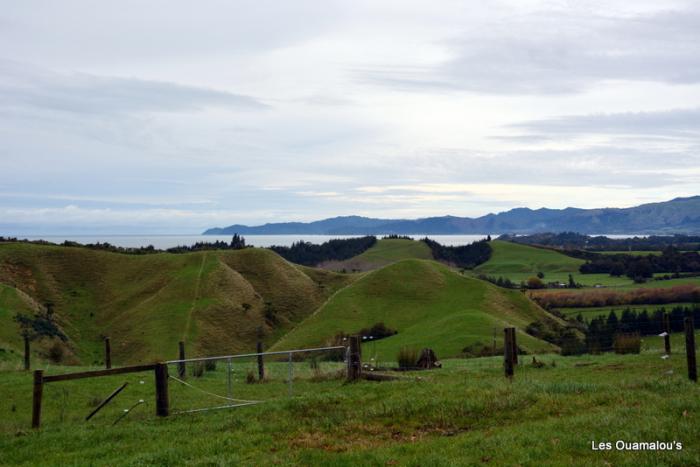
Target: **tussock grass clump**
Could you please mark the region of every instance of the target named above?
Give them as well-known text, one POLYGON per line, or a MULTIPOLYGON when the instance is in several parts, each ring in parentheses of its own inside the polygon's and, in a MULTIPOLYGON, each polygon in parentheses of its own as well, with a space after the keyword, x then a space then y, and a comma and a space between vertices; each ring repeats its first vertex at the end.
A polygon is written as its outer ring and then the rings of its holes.
POLYGON ((397 362, 400 369, 414 369, 417 365, 418 355, 418 351, 416 348, 408 347, 402 347, 397 356, 397 362))

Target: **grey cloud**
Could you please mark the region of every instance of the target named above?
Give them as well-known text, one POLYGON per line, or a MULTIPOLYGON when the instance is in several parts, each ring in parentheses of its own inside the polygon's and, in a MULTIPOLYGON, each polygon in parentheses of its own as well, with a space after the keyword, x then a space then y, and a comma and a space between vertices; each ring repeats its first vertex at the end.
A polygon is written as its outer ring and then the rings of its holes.
POLYGON ((460 89, 485 93, 506 94, 551 94, 580 92, 599 82, 608 80, 647 81, 677 84, 700 83, 700 14, 695 11, 672 11, 637 17, 605 17, 577 12, 542 12, 521 17, 496 17, 490 24, 470 25, 447 44, 454 56, 438 66, 415 69, 397 68, 386 69, 378 68, 359 73, 360 79, 392 87, 417 90, 460 89))
POLYGON ((77 113, 100 114, 123 113, 195 111, 210 107, 217 107, 253 110, 263 109, 268 106, 252 97, 203 87, 188 86, 167 82, 153 81, 131 78, 97 76, 83 73, 63 74, 11 61, 0 61, 0 108, 28 108, 77 113))
POLYGON ((574 135, 581 134, 632 134, 683 137, 700 137, 700 108, 693 108, 689 109, 675 109, 663 111, 647 112, 633 112, 561 116, 512 124, 510 128, 521 130, 538 136, 544 136, 554 134, 574 135))

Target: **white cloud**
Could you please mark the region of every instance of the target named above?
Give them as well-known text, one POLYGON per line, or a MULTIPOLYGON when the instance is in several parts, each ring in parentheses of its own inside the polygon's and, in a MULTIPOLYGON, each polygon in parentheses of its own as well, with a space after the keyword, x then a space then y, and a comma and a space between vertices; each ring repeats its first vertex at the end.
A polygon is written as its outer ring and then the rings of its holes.
POLYGON ((213 225, 315 219, 337 215, 359 214, 380 217, 422 217, 441 214, 473 216, 518 206, 627 205, 697 193, 700 156, 698 99, 700 95, 700 18, 693 3, 613 0, 606 2, 467 2, 448 0, 437 6, 420 1, 363 1, 239 2, 131 1, 95 6, 92 2, 73 0, 55 3, 29 1, 7 4, 0 13, 0 231, 64 230, 69 219, 74 229, 196 232, 213 225))

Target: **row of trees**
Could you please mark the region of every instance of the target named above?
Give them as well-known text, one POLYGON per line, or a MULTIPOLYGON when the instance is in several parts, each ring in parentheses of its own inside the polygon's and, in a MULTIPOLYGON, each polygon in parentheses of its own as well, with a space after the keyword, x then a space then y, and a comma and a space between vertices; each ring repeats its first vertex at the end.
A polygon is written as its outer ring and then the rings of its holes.
POLYGON ((375 236, 367 236, 363 237, 342 239, 335 239, 319 244, 301 241, 293 243, 290 247, 284 246, 273 246, 269 248, 274 251, 287 260, 295 263, 309 266, 313 266, 326 261, 340 261, 351 258, 362 253, 374 245, 377 240, 375 236))
POLYGON ((692 315, 696 327, 700 327, 700 305, 691 306, 677 306, 670 308, 660 307, 651 312, 644 309, 639 312, 629 307, 622 310, 619 317, 615 310, 610 311, 607 316, 601 315, 587 321, 580 313, 575 319, 567 319, 567 325, 563 326, 553 320, 545 321, 537 321, 526 326, 526 332, 536 337, 558 345, 564 355, 570 355, 618 350, 616 346, 616 341, 620 336, 631 335, 641 336, 646 335, 657 335, 665 331, 664 315, 669 314, 670 327, 672 332, 680 332, 684 330, 684 318, 692 315))
POLYGON ((542 233, 527 235, 503 235, 499 238, 513 242, 534 245, 538 245, 569 250, 604 251, 660 251, 670 246, 686 251, 695 250, 700 250, 700 236, 678 234, 670 236, 653 236, 616 239, 603 236, 592 236, 571 232, 563 232, 561 233, 542 233))
POLYGON ((489 239, 483 240, 466 245, 458 246, 448 246, 442 245, 437 242, 426 237, 422 241, 427 244, 431 251, 434 259, 452 264, 458 267, 466 269, 471 269, 489 260, 491 256, 492 250, 489 244, 489 239))
MULTIPOLYGON (((213 242, 196 242, 195 244, 187 246, 183 245, 170 248, 164 250, 156 248, 152 245, 141 247, 122 247, 111 244, 107 242, 100 242, 84 244, 67 240, 58 245, 64 247, 85 248, 93 250, 107 251, 117 253, 135 255, 141 255, 167 252, 172 253, 182 253, 207 250, 232 250, 247 248, 244 237, 234 233, 231 242, 226 242, 218 240, 213 242)), ((41 245, 49 245, 56 246, 56 244, 42 240, 22 240, 12 237, 0 237, 0 242, 27 243, 41 245)))
POLYGON ((681 252, 673 247, 668 247, 659 255, 646 255, 642 256, 621 254, 609 255, 597 255, 581 266, 580 271, 585 274, 590 273, 607 273, 613 276, 620 276, 624 275, 638 281, 652 277, 654 273, 670 272, 678 275, 682 273, 700 273, 700 254, 696 252, 681 252))
POLYGON ((545 276, 542 272, 529 278, 525 281, 519 283, 512 281, 508 278, 485 275, 480 273, 477 277, 482 280, 490 282, 500 287, 508 288, 523 289, 564 288, 579 288, 583 286, 576 282, 571 274, 568 275, 568 279, 566 283, 561 283, 557 281, 553 282, 545 282, 545 276))

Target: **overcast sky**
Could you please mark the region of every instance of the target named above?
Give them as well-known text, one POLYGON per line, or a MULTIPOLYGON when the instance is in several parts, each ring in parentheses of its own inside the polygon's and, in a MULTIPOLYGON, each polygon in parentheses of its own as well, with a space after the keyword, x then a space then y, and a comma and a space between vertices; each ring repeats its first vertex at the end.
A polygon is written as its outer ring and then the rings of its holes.
POLYGON ((412 218, 441 215, 476 216, 517 207, 623 207, 700 193, 700 8, 696 2, 631 0, 581 1, 316 1, 16 1, 4 0, 0 12, 0 235, 43 233, 198 233, 207 227, 322 218, 350 214, 395 218, 412 218))

